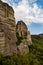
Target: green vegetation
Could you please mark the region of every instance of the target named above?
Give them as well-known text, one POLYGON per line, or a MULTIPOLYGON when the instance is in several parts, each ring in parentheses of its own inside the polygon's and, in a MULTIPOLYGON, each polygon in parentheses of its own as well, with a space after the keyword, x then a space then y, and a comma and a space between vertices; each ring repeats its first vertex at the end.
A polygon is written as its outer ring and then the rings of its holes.
POLYGON ((19 45, 20 45, 21 41, 24 39, 26 39, 26 36, 19 36, 19 33, 17 31, 16 36, 17 36, 17 40, 16 44, 19 45))
POLYGON ((16 54, 12 56, 3 57, 2 55, 0 58, 0 65, 29 65, 29 59, 27 55, 16 55, 16 54))
POLYGON ((16 45, 17 44, 18 46, 21 42, 23 38, 23 36, 19 36, 18 32, 16 33, 17 39, 16 45))
MULTIPOLYGON (((31 59, 32 57, 34 59, 34 62, 37 58, 37 63, 38 61, 39 65, 43 65, 43 34, 39 34, 41 35, 32 35, 32 40, 33 44, 29 47, 30 49, 30 55, 32 55, 31 59)), ((35 65, 37 65, 36 63, 35 65)))
POLYGON ((30 46, 29 47, 30 52, 26 55, 25 54, 21 55, 19 54, 17 55, 15 54, 12 56, 3 57, 0 52, 0 65, 43 65, 43 34, 41 35, 42 34, 38 35, 32 35, 32 40, 33 44, 30 46))

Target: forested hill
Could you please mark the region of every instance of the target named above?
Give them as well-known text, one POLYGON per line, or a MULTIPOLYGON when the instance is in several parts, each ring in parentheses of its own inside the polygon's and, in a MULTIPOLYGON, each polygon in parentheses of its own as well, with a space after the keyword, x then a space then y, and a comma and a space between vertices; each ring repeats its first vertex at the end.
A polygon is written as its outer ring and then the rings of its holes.
POLYGON ((34 39, 32 38, 39 40, 37 41, 43 42, 43 34, 38 34, 40 35, 31 35, 32 39, 34 39))
POLYGON ((33 44, 30 46, 30 54, 33 64, 32 65, 38 65, 39 62, 39 65, 43 65, 43 34, 39 34, 39 35, 31 35, 32 38, 32 42, 33 44), (36 63, 35 62, 36 62, 36 63), (35 64, 34 63, 35 63, 35 64))

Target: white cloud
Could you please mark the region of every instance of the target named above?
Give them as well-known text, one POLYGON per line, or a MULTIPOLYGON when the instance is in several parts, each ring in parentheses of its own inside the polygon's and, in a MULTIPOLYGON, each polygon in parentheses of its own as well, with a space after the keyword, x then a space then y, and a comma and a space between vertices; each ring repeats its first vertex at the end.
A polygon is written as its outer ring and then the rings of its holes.
POLYGON ((11 6, 12 5, 13 8, 14 8, 16 21, 21 20, 23 20, 28 26, 30 22, 31 24, 32 22, 37 23, 43 23, 43 9, 40 9, 42 8, 37 5, 39 4, 34 3, 37 1, 35 0, 23 0, 18 3, 18 5, 16 5, 13 1, 15 0, 2 0, 5 2, 9 3, 11 6), (13 2, 12 3, 11 5, 11 2, 13 2), (31 4, 33 5, 30 5, 31 4))

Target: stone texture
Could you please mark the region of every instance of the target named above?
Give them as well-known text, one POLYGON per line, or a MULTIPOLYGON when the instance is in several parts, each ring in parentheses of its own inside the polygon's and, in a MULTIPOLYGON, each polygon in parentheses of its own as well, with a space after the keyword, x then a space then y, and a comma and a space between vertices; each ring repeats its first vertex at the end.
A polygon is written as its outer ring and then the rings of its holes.
POLYGON ((23 35, 22 36, 28 35, 27 34, 27 28, 26 24, 22 21, 18 21, 17 25, 16 26, 17 32, 19 32, 19 36, 23 35))
POLYGON ((16 36, 16 27, 14 15, 14 11, 13 11, 12 7, 11 7, 7 4, 2 2, 1 0, 0 2, 0 49, 2 53, 2 54, 6 55, 10 55, 17 52, 17 48, 16 43, 17 39, 16 36))
POLYGON ((19 35, 19 36, 23 36, 24 38, 21 42, 19 46, 18 47, 20 53, 23 53, 21 52, 25 53, 29 52, 29 50, 28 46, 32 44, 31 36, 29 31, 28 30, 27 26, 26 25, 23 21, 18 21, 17 25, 16 26, 17 31, 19 35))
POLYGON ((23 21, 18 21, 17 25, 16 26, 16 31, 18 32, 19 36, 24 36, 25 40, 29 43, 27 44, 30 45, 32 44, 31 38, 30 31, 28 31, 28 29, 26 25, 23 21))
POLYGON ((25 54, 29 53, 28 43, 25 39, 21 41, 23 42, 20 43, 20 45, 18 45, 18 50, 20 54, 25 54))
POLYGON ((32 45, 31 34, 30 36, 30 31, 27 31, 27 39, 26 39, 28 43, 28 45, 32 45))

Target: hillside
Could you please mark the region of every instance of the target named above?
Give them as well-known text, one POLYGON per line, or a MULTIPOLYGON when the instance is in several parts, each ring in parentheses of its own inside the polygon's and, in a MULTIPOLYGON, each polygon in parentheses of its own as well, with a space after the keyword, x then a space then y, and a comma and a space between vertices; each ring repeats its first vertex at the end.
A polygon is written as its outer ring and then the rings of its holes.
POLYGON ((0 55, 0 65, 43 65, 43 34, 39 34, 41 35, 31 35, 33 44, 30 46, 29 47, 30 52, 26 55, 24 54, 22 55, 18 54, 19 55, 14 54, 13 56, 2 57, 4 56, 0 55))
MULTIPOLYGON (((31 47, 30 45, 30 54, 33 62, 34 60, 36 62, 35 65, 37 65, 38 62, 40 64, 38 65, 43 65, 43 34, 38 34, 40 35, 31 35, 33 44, 32 45, 31 47)), ((34 65, 35 64, 33 64, 33 65, 34 65)))

